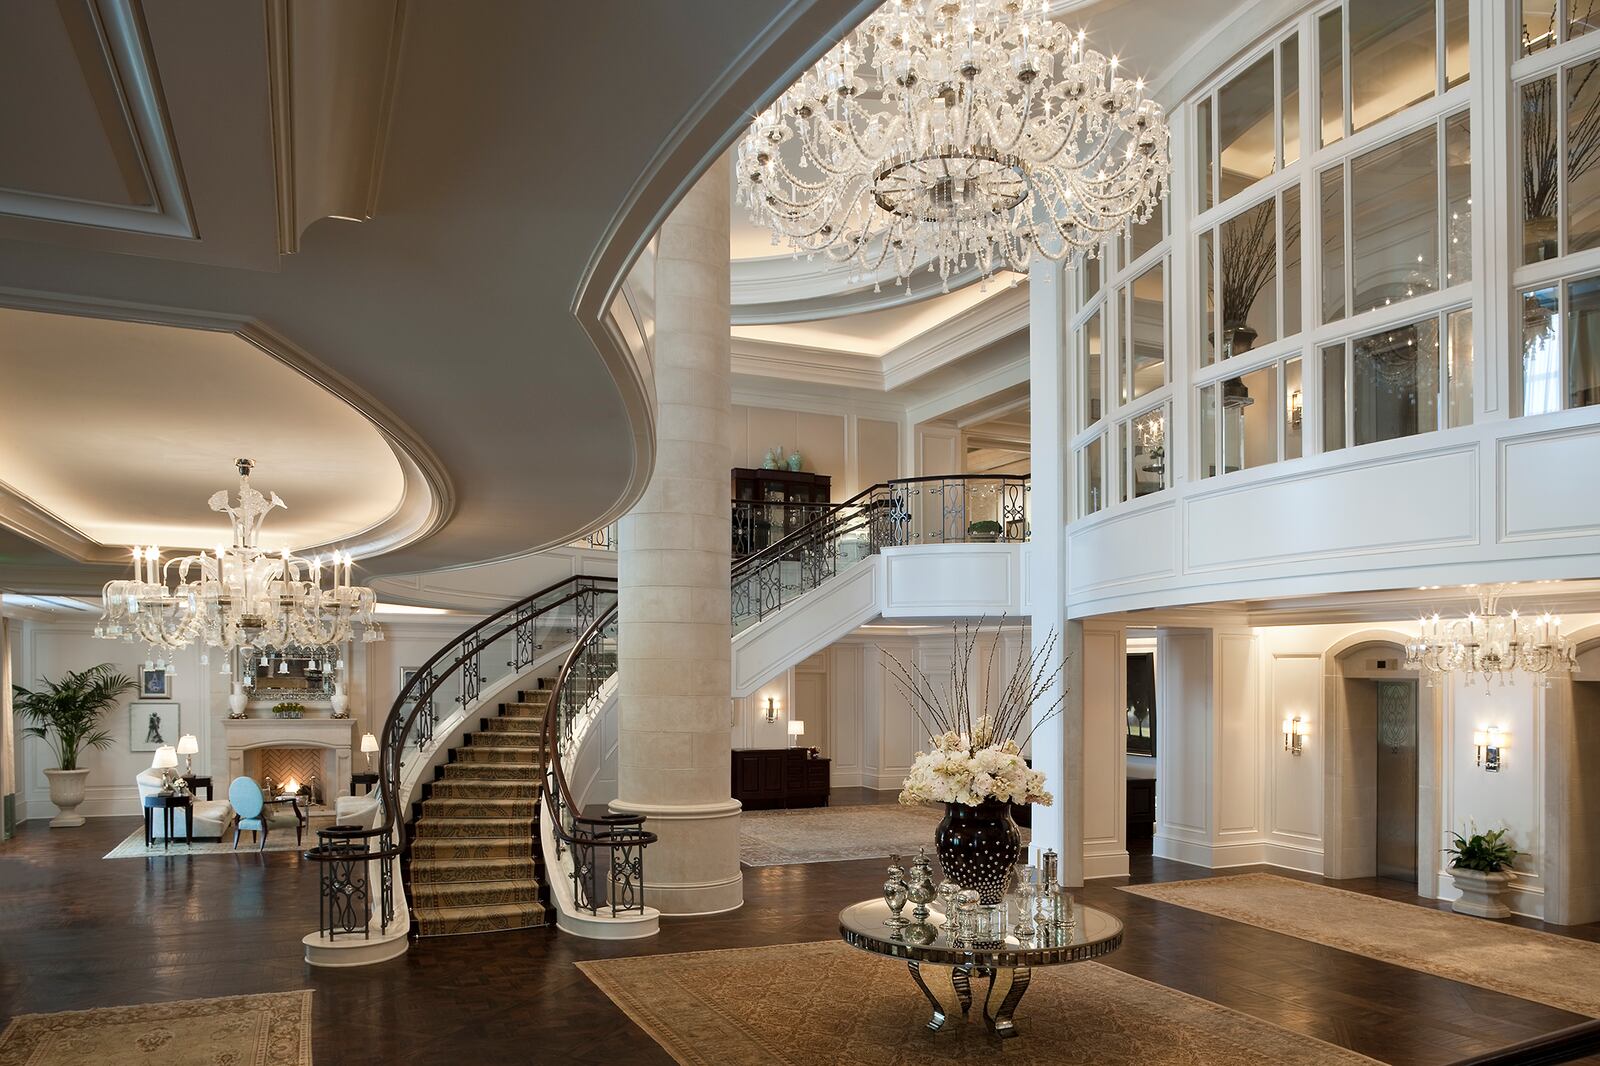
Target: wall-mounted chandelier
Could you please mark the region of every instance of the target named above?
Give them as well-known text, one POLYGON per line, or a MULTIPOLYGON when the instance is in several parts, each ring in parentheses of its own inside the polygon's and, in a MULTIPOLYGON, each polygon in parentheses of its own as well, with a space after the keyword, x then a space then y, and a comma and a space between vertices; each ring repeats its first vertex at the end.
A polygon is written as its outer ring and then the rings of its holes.
POLYGON ((1545 613, 1537 617, 1522 617, 1516 609, 1502 616, 1497 607, 1506 585, 1485 586, 1478 591, 1479 609, 1457 620, 1442 620, 1438 614, 1421 619, 1418 637, 1407 645, 1407 666, 1420 668, 1428 685, 1452 674, 1464 674, 1469 680, 1481 678, 1487 686, 1497 679, 1503 684, 1516 670, 1528 674, 1538 688, 1548 687, 1551 678, 1578 671, 1575 649, 1561 633, 1561 619, 1545 613))
POLYGON ((237 506, 230 504, 228 490, 218 490, 208 501, 212 510, 228 514, 232 522, 233 546, 163 561, 158 546, 133 548, 134 578, 109 582, 103 589, 103 614, 94 636, 145 643, 159 649, 178 649, 197 641, 224 649, 246 648, 331 647, 359 635, 366 642, 383 640, 382 627, 371 619, 377 596, 369 589, 352 584, 353 556, 335 551, 328 560, 300 558, 285 551, 274 554, 259 548, 259 530, 271 509, 288 506, 274 493, 267 498, 249 484, 253 460, 236 460, 240 480, 237 506))
POLYGON ((756 119, 739 146, 736 184, 755 224, 771 226, 774 244, 855 264, 864 275, 892 268, 901 284, 924 262, 947 284, 951 274, 974 266, 986 277, 1001 267, 1023 272, 1035 252, 1057 261, 1078 250, 1092 253, 1104 239, 1148 218, 1168 182, 1168 131, 1158 105, 1144 98, 1143 82, 1118 76, 1118 61, 1086 47, 1083 33, 1073 34, 1047 18, 1047 0, 889 0, 756 119))

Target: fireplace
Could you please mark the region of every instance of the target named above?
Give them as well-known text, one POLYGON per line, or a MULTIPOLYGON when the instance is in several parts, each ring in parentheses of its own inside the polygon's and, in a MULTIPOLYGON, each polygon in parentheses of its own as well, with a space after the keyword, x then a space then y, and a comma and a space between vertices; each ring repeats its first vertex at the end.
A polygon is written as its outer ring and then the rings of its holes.
POLYGON ((249 776, 264 786, 269 775, 276 789, 286 787, 291 776, 298 784, 308 784, 314 774, 320 787, 322 806, 331 807, 336 798, 349 794, 353 721, 349 719, 315 718, 294 719, 249 718, 225 720, 229 781, 240 776, 249 776))
POLYGON ((270 783, 272 792, 279 794, 305 786, 312 787, 317 805, 327 805, 338 791, 335 785, 337 770, 337 754, 332 749, 308 747, 263 747, 245 750, 244 755, 244 775, 253 778, 266 789, 270 783))

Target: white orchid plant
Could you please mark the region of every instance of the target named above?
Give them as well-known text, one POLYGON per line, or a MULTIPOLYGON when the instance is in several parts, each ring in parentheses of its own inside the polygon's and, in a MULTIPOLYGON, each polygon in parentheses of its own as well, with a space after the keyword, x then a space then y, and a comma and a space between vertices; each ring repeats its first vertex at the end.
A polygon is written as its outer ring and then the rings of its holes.
MULTIPOLYGON (((983 686, 980 706, 975 706, 969 680, 970 666, 978 637, 971 625, 953 628, 954 651, 947 697, 920 667, 908 667, 888 652, 882 653, 891 665, 890 672, 912 706, 920 725, 931 741, 931 751, 918 751, 898 799, 903 805, 954 804, 976 806, 990 799, 1006 803, 1052 805, 1053 797, 1045 788, 1045 774, 1028 766, 1021 752, 1038 726, 1060 713, 1066 696, 1063 689, 1047 707, 1040 704, 1062 668, 1047 668, 1056 642, 1055 634, 1030 656, 1023 644, 1009 679, 1000 687, 997 701, 990 707, 988 683, 983 686), (1029 732, 1017 739, 1025 725, 1029 732)), ((989 676, 995 670, 1000 634, 997 628, 988 660, 989 676)))

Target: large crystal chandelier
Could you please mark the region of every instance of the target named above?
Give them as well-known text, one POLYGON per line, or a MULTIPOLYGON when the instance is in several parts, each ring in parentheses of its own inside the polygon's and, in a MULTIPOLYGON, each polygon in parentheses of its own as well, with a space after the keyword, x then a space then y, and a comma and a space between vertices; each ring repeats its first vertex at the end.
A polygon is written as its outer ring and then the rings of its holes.
POLYGON ((1406 645, 1408 666, 1420 668, 1428 685, 1457 672, 1470 679, 1481 678, 1487 686, 1497 678, 1502 685, 1515 670, 1529 674, 1537 687, 1548 687, 1551 677, 1578 671, 1575 649, 1561 633, 1561 619, 1545 613, 1536 618, 1523 617, 1514 609, 1507 616, 1498 613, 1498 602, 1507 586, 1491 585, 1478 591, 1479 609, 1458 620, 1442 620, 1438 614, 1421 620, 1418 637, 1406 645))
POLYGON ((163 561, 158 546, 133 548, 134 578, 109 582, 103 589, 103 615, 93 634, 98 637, 143 642, 155 649, 178 649, 196 641, 228 650, 237 648, 276 649, 337 646, 359 632, 364 642, 383 640, 382 627, 371 619, 377 600, 372 590, 352 584, 352 555, 334 551, 327 560, 305 559, 284 551, 274 554, 259 547, 260 526, 271 509, 288 506, 274 493, 267 498, 249 484, 253 460, 236 460, 240 480, 237 506, 230 503, 227 490, 216 491, 208 501, 212 510, 228 514, 232 522, 233 546, 163 561))
POLYGON ((1143 97, 1143 82, 1118 76, 1118 61, 1086 47, 1082 32, 1075 35, 1047 18, 1047 0, 889 0, 756 119, 738 148, 737 185, 756 225, 770 225, 774 244, 855 264, 863 275, 893 268, 900 284, 924 263, 948 285, 949 275, 973 265, 986 277, 1001 267, 1024 272, 1034 252, 1057 261, 1076 251, 1093 251, 1104 239, 1148 218, 1168 182, 1168 131, 1158 105, 1143 97))

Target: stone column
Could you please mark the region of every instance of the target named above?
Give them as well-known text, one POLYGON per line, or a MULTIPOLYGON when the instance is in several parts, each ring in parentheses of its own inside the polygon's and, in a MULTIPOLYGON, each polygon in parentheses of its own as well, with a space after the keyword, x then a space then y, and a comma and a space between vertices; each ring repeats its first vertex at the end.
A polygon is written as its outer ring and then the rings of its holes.
POLYGON ((661 226, 655 267, 656 315, 654 366, 658 406, 656 467, 646 493, 619 525, 619 746, 617 811, 643 814, 660 840, 646 852, 646 901, 666 914, 702 914, 731 910, 743 904, 738 838, 740 805, 730 798, 731 628, 729 610, 730 522, 729 497, 730 372, 729 173, 725 159, 706 173, 661 226))

